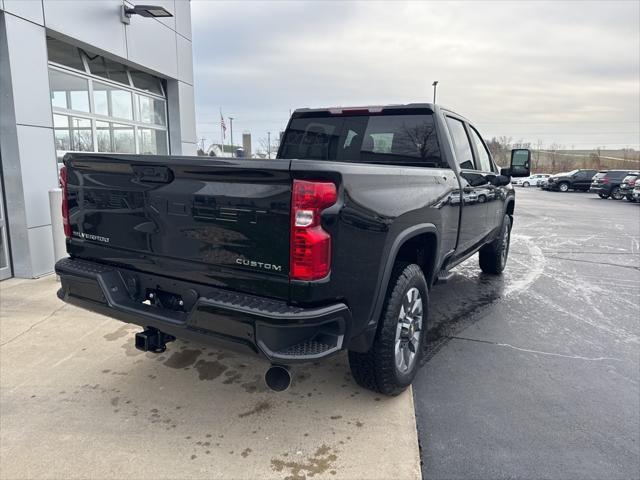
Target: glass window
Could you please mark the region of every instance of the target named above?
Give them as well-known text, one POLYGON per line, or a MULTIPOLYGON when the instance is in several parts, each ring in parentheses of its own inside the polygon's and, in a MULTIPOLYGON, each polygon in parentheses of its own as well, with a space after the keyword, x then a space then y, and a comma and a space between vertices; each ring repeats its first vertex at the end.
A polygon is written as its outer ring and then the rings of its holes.
POLYGON ((69 121, 71 136, 71 149, 75 151, 93 151, 93 145, 91 125, 91 121, 88 119, 74 117, 70 117, 69 121))
POLYGON ((95 113, 102 115, 132 120, 133 118, 132 95, 129 91, 94 81, 93 86, 94 101, 95 113))
POLYGON ((54 117, 54 134, 56 145, 56 150, 73 151, 93 151, 93 145, 91 124, 91 120, 83 118, 60 115, 55 114, 54 117))
POLYGON ((163 94, 160 81, 158 78, 143 72, 134 70, 131 70, 130 72, 133 84, 136 88, 160 95, 164 95, 163 94))
POLYGON ((143 123, 147 123, 159 125, 166 125, 165 106, 165 102, 161 100, 145 96, 138 95, 139 112, 138 116, 138 120, 143 123))
POLYGON ((285 137, 282 153, 282 158, 291 158, 331 160, 351 162, 398 164, 437 167, 446 167, 441 159, 432 112, 417 113, 414 108, 397 114, 367 115, 356 115, 306 116, 293 119, 285 137))
POLYGON ((456 156, 456 159, 461 169, 466 169, 475 170, 473 159, 472 150, 469 140, 462 122, 456 119, 450 117, 446 117, 446 122, 451 135, 456 156))
POLYGON ((79 49, 75 47, 48 36, 47 41, 48 57, 50 61, 73 68, 78 70, 85 71, 85 67, 81 58, 79 49))
POLYGON ((138 128, 138 136, 139 154, 150 154, 167 155, 166 134, 165 130, 160 130, 145 128, 138 128))
POLYGON ((96 121, 97 148, 99 152, 128 153, 135 153, 134 131, 134 127, 115 123, 96 121))
POLYGON ((68 109, 86 112, 90 112, 89 101, 88 83, 87 79, 50 69, 49 71, 51 98, 53 107, 68 109))
POLYGON ((478 153, 478 158, 480 170, 484 172, 492 172, 493 170, 491 164, 490 156, 480 136, 475 128, 471 127, 471 135, 478 153))
POLYGON ((68 117, 64 115, 57 115, 53 114, 54 124, 54 133, 56 148, 56 150, 67 151, 71 150, 70 135, 68 117))
POLYGON ((93 74, 109 80, 130 86, 130 83, 126 67, 123 65, 105 58, 105 57, 98 55, 92 55, 85 52, 90 72, 93 74))

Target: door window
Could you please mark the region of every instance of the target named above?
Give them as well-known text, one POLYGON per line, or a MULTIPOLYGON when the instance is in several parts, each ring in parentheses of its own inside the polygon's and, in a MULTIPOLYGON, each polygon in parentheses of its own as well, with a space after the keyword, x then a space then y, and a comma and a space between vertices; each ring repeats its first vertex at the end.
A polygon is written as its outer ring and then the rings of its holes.
POLYGON ((461 169, 474 170, 476 169, 474 164, 471 146, 463 123, 459 120, 450 117, 446 117, 446 121, 452 140, 456 156, 456 159, 461 169))
POLYGON ((491 164, 490 155, 480 136, 472 126, 470 130, 472 139, 475 144, 476 150, 478 153, 478 157, 479 169, 484 172, 492 172, 493 170, 491 164))

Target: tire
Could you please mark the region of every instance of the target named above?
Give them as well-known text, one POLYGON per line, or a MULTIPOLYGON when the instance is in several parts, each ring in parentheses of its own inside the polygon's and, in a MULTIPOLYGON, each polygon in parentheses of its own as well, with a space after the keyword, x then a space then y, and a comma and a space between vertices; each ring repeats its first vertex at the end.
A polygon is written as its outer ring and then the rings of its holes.
POLYGON ((505 214, 500 232, 497 238, 489 244, 481 248, 479 252, 479 264, 482 271, 491 274, 501 274, 506 266, 510 246, 511 218, 505 214))
POLYGON ((620 191, 619 187, 614 187, 611 192, 611 198, 613 198, 615 200, 621 200, 623 196, 620 192, 620 191))
POLYGON ((624 198, 629 202, 633 202, 631 203, 635 202, 635 201, 631 195, 625 195, 624 198))
POLYGON ((528 182, 523 182, 523 187, 527 188, 528 187, 530 186, 530 183, 528 182))
POLYGON ((560 192, 564 192, 562 193, 568 192, 569 188, 569 184, 566 182, 561 182, 558 187, 560 192))
POLYGON ((598 196, 602 199, 606 199, 610 196, 607 194, 599 193, 598 196))
POLYGON ((362 387, 385 395, 394 396, 399 394, 411 384, 420 365, 424 347, 429 302, 427 284, 419 265, 400 262, 394 266, 375 338, 371 349, 364 353, 349 351, 348 355, 351 371, 356 382, 362 387), (408 316, 400 317, 407 310, 407 306, 414 306, 416 297, 411 301, 410 296, 418 292, 423 314, 415 314, 409 328, 403 329, 401 320, 409 318, 408 316), (396 344, 400 345, 400 356, 396 352, 396 344), (413 355, 408 361, 406 354, 413 355))

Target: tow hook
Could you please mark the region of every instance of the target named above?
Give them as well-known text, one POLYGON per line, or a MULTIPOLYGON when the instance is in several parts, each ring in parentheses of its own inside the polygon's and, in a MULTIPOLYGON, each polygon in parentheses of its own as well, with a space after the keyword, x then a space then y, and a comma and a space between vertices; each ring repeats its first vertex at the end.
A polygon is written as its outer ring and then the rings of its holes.
POLYGON ((145 331, 136 333, 135 338, 135 345, 136 349, 146 352, 161 353, 166 350, 166 343, 176 340, 175 337, 164 333, 154 328, 147 328, 145 331))

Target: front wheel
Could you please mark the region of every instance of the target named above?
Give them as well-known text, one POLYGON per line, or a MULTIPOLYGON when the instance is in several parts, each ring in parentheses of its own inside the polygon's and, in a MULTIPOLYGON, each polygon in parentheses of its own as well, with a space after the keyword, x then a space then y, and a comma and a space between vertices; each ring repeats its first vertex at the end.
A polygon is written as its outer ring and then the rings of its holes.
POLYGON ((501 274, 505 268, 508 256, 510 244, 511 220, 510 215, 505 215, 503 219, 501 230, 497 238, 489 244, 480 249, 479 254, 479 262, 481 270, 486 273, 495 274, 501 274))
POLYGON ((524 186, 525 188, 530 186, 530 183, 528 182, 524 182, 523 184, 523 188, 524 186))
POLYGON ((611 197, 615 200, 621 200, 623 196, 620 191, 619 187, 614 187, 612 191, 611 192, 611 197))
POLYGON ((559 184, 559 190, 562 192, 567 192, 569 189, 569 184, 565 182, 559 184))
POLYGON ((398 263, 394 267, 374 343, 369 351, 364 353, 349 351, 349 363, 354 378, 360 386, 387 395, 394 396, 399 394, 407 388, 413 380, 420 364, 420 358, 424 349, 425 333, 428 308, 428 291, 426 281, 420 267, 416 264, 398 263))

